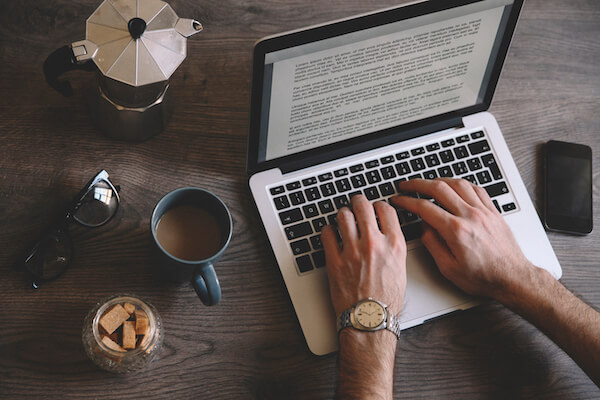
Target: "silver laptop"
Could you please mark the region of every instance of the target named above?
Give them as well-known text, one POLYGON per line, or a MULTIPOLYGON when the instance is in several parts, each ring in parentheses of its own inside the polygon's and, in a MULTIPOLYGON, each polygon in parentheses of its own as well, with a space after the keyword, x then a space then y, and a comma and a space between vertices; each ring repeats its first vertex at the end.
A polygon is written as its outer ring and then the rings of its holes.
MULTIPOLYGON (((251 191, 310 350, 318 356, 334 351, 338 346, 334 312, 330 301, 324 253, 320 239, 321 228, 326 224, 335 224, 337 211, 359 192, 373 201, 386 201, 397 193, 397 181, 416 178, 461 177, 485 188, 510 226, 526 256, 535 264, 549 270, 558 280, 561 269, 495 119, 487 113, 523 0, 446 0, 421 2, 263 39, 255 45, 249 142, 247 166, 251 191)), ((448 313, 474 306, 479 302, 457 289, 440 275, 432 259, 419 240, 421 229, 419 217, 403 210, 397 210, 408 245, 408 283, 401 327, 408 328, 448 313)))

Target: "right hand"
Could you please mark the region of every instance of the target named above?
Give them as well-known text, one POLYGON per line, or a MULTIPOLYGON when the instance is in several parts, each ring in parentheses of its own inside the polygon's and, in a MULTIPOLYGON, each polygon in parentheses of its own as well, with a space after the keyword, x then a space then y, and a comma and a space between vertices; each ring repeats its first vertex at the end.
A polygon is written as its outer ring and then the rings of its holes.
POLYGON ((404 196, 392 197, 392 203, 398 207, 419 215, 423 220, 423 234, 421 240, 433 257, 441 273, 466 293, 499 299, 523 274, 527 274, 533 265, 526 259, 507 224, 497 210, 485 190, 465 180, 442 178, 433 180, 417 179, 401 182, 398 189, 403 192, 419 192, 433 197, 442 208, 428 200, 404 196))

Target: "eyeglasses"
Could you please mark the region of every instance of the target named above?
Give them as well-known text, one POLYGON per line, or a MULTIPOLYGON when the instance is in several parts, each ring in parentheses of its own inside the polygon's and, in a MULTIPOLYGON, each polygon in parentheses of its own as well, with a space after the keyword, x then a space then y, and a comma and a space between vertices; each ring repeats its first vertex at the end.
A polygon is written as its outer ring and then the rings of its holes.
POLYGON ((32 286, 37 289, 41 283, 56 279, 68 268, 73 256, 73 247, 71 238, 68 231, 68 224, 73 220, 86 227, 99 227, 107 223, 117 212, 120 200, 118 192, 121 187, 115 186, 109 181, 107 172, 103 170, 88 182, 75 198, 73 202, 59 218, 57 222, 44 231, 40 236, 15 263, 15 269, 28 272, 30 274, 32 286))

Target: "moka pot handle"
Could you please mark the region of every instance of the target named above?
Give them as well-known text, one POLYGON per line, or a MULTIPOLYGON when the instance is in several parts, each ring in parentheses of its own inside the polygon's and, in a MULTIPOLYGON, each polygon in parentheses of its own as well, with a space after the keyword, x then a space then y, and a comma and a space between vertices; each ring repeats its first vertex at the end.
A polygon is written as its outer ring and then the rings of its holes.
POLYGON ((96 66, 92 60, 93 55, 97 51, 97 47, 92 43, 88 41, 83 41, 60 47, 48 56, 43 65, 43 69, 46 80, 50 86, 65 96, 70 97, 74 94, 70 81, 58 78, 64 73, 73 70, 79 70, 92 71, 96 70, 96 66))

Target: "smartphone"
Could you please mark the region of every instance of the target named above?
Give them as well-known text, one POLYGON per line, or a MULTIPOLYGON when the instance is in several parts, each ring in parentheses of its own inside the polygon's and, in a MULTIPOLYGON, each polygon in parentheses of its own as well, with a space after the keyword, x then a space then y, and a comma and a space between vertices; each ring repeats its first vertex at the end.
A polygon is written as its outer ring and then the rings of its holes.
POLYGON ((592 198, 592 152, 589 146, 579 144, 552 140, 546 143, 544 154, 545 179, 544 190, 544 224, 548 230, 583 235, 590 233, 593 227, 592 198))

